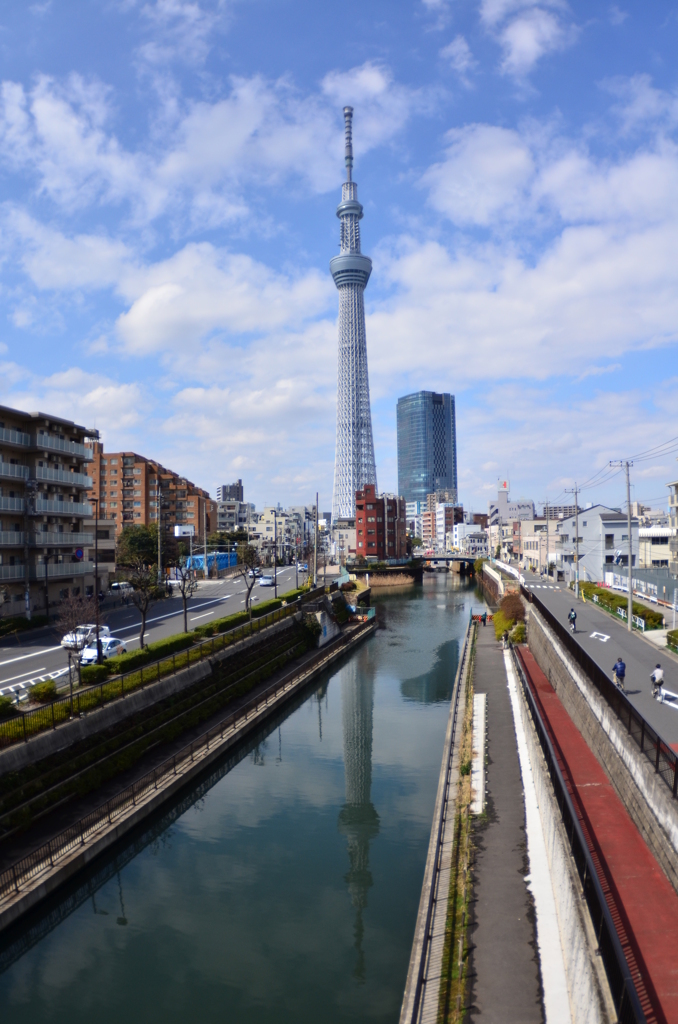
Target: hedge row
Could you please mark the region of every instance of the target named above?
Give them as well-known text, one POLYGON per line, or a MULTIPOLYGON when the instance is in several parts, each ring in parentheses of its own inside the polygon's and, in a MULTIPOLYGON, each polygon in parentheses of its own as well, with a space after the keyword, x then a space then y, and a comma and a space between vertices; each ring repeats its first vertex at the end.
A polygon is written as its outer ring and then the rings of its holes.
MULTIPOLYGON (((590 600, 597 596, 597 603, 617 615, 617 608, 628 609, 628 599, 626 595, 613 592, 590 583, 580 583, 580 591, 590 600)), ((633 602, 633 614, 645 621, 646 629, 663 628, 663 615, 637 602, 633 602)))
POLYGON ((107 660, 106 665, 112 673, 116 674, 133 670, 152 661, 156 661, 189 647, 194 643, 195 637, 188 633, 181 633, 166 639, 154 642, 137 651, 113 657, 107 660))
POLYGON ((669 645, 678 650, 678 629, 669 631, 667 635, 667 641, 669 645))
POLYGON ((41 627, 48 624, 48 618, 44 615, 34 615, 30 620, 23 616, 14 616, 0 620, 0 637, 15 631, 22 631, 41 627))

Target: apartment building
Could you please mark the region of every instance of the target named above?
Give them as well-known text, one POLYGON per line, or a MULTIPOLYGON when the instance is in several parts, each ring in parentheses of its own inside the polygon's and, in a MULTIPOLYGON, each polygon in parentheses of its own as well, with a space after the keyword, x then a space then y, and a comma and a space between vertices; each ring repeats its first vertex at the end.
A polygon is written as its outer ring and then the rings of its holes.
POLYGON ((435 521, 435 535, 438 545, 441 549, 445 544, 447 535, 452 532, 455 524, 463 524, 463 507, 451 502, 438 502, 436 506, 435 521))
MULTIPOLYGON (((238 500, 221 500, 217 499, 217 531, 231 533, 241 530, 247 530, 249 526, 254 525, 256 521, 254 504, 238 500)), ((218 491, 223 489, 218 487, 218 491)))
MULTIPOLYGON (((629 541, 627 515, 602 505, 596 505, 580 511, 578 519, 578 538, 580 581, 600 582, 604 580, 606 571, 621 571, 614 566, 623 567, 627 572, 629 541)), ((569 578, 574 580, 576 555, 575 516, 559 521, 555 541, 555 559, 558 567, 569 573, 569 578)), ((638 565, 638 520, 632 517, 631 527, 632 567, 638 565)))
POLYGON ((216 494, 217 502, 230 502, 235 501, 240 503, 244 503, 244 490, 242 480, 238 479, 235 483, 229 484, 224 484, 217 487, 216 494))
POLYGON ((395 495, 377 495, 375 486, 371 484, 356 492, 356 558, 373 558, 377 560, 405 558, 407 553, 406 528, 406 505, 403 498, 395 495))
POLYGON ((173 534, 174 525, 194 525, 196 537, 202 537, 206 528, 208 534, 217 528, 217 505, 204 490, 198 488, 190 481, 156 462, 134 452, 105 453, 103 443, 93 442, 91 450, 91 477, 89 498, 99 502, 99 516, 115 522, 116 537, 127 526, 156 524, 160 515, 164 534, 173 534))
POLYGON ((669 490, 669 524, 673 531, 669 544, 669 570, 672 575, 678 575, 678 480, 668 484, 669 490))
POLYGON ((0 406, 0 615, 44 613, 70 595, 81 596, 93 592, 93 568, 85 557, 85 550, 93 538, 84 525, 93 512, 86 495, 93 484, 87 471, 92 449, 85 443, 98 437, 98 432, 45 413, 28 413, 0 406))
POLYGON ((671 527, 653 526, 639 528, 639 538, 638 563, 640 568, 649 568, 668 567, 670 558, 670 541, 675 534, 671 527))
POLYGON ((87 533, 90 537, 89 545, 85 551, 85 560, 90 563, 90 571, 94 574, 96 564, 98 580, 98 590, 105 593, 108 589, 111 577, 115 574, 116 566, 116 525, 114 520, 91 518, 85 521, 84 526, 87 533))

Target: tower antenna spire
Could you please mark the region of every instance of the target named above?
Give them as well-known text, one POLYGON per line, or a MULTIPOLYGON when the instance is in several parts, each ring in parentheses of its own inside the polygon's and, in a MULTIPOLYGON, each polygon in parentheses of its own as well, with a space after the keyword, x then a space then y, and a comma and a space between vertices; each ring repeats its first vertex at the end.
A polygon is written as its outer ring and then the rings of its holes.
POLYGON ((343 108, 345 124, 345 161, 347 177, 347 181, 352 181, 353 154, 352 139, 352 127, 353 107, 347 106, 343 108))

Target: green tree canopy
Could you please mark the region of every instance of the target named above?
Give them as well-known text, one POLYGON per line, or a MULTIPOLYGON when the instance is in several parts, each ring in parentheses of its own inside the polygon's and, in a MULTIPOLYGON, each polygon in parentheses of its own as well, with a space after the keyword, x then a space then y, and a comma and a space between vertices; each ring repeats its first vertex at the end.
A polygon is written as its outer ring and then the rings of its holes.
MULTIPOLYGON (((157 547, 158 541, 157 524, 153 523, 148 525, 138 524, 125 527, 118 539, 116 550, 116 561, 118 565, 126 567, 157 564, 157 547)), ((162 539, 162 561, 165 566, 176 564, 179 556, 179 551, 177 542, 173 535, 165 533, 162 539)))

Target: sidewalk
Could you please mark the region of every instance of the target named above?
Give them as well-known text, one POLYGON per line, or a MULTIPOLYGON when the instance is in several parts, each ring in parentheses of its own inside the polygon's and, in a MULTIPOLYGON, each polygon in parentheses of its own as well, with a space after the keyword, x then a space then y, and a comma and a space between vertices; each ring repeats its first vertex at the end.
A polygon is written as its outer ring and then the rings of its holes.
POLYGON ((474 692, 487 694, 487 725, 488 747, 486 814, 476 820, 473 835, 476 850, 473 871, 474 899, 471 911, 471 990, 468 998, 469 1020, 477 1024, 541 1024, 543 1017, 541 989, 532 899, 524 880, 528 873, 523 788, 512 713, 502 652, 491 625, 478 628, 474 676, 474 692))

